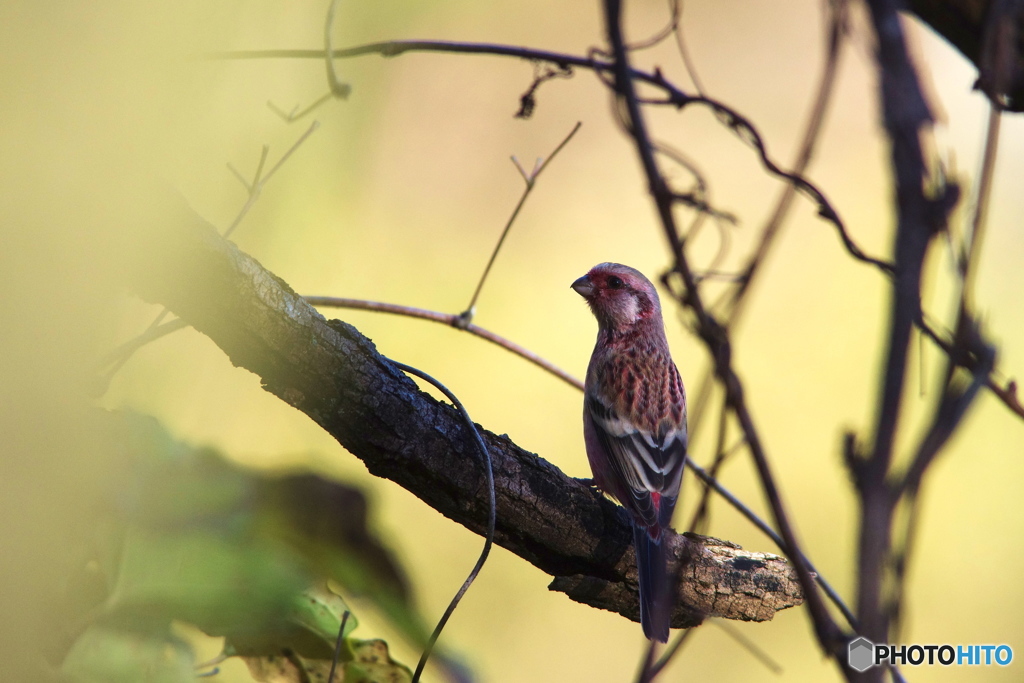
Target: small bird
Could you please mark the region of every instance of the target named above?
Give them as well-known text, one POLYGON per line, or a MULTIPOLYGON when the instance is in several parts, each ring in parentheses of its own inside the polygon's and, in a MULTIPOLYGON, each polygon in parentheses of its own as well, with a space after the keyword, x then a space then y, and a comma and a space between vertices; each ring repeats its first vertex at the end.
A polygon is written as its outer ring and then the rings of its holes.
POLYGON ((687 416, 685 391, 679 372, 672 360, 665 335, 659 297, 652 283, 636 269, 616 263, 600 263, 570 286, 586 300, 598 322, 597 339, 585 379, 584 438, 595 486, 620 501, 632 518, 639 583, 641 624, 646 638, 667 642, 672 604, 668 593, 667 556, 662 544, 663 530, 669 526, 678 497, 687 451, 687 416))

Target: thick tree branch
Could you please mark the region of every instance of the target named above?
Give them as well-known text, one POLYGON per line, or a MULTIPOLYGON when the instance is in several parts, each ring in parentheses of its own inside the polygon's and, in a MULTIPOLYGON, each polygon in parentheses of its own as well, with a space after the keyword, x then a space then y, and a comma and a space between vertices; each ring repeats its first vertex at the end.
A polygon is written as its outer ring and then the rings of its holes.
MULTIPOLYGON (((217 344, 235 364, 259 375, 264 388, 308 415, 364 462, 371 473, 395 481, 437 510, 475 532, 482 533, 487 519, 487 493, 470 437, 455 410, 420 391, 413 382, 376 351, 371 341, 345 322, 325 319, 285 283, 229 242, 179 200, 170 214, 174 226, 139 244, 131 285, 146 300, 164 305, 217 344)), ((484 431, 483 436, 492 455, 497 498, 497 542, 556 578, 551 588, 566 592, 574 599, 637 619, 636 574, 629 523, 622 509, 546 461, 522 449, 505 437, 484 431)), ((678 558, 688 557, 693 566, 680 591, 681 599, 673 618, 674 627, 694 625, 711 615, 750 620, 768 620, 775 611, 801 603, 801 591, 790 566, 776 556, 743 551, 719 540, 673 536, 668 540, 678 558)))
MULTIPOLYGON (((945 205, 925 197, 924 185, 927 173, 921 139, 932 119, 908 53, 895 3, 890 0, 869 0, 868 5, 878 42, 877 55, 883 121, 891 143, 891 161, 894 178, 897 221, 894 252, 897 269, 893 284, 888 344, 871 454, 865 458, 851 458, 855 482, 860 496, 861 510, 858 562, 858 591, 857 614, 861 627, 860 634, 875 642, 885 642, 889 635, 890 615, 882 609, 884 584, 892 547, 892 526, 899 495, 889 481, 907 369, 907 356, 911 330, 920 315, 920 289, 923 266, 929 243, 937 231, 937 217, 946 218, 934 208, 945 205)), ((861 680, 881 681, 882 669, 862 673, 861 680)))

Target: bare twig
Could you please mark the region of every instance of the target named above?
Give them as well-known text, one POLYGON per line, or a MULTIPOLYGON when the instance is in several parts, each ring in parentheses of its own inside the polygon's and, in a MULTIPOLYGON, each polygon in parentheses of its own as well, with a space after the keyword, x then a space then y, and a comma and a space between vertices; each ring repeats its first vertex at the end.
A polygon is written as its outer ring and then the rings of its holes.
POLYGON ((972 278, 976 272, 983 241, 986 213, 993 179, 998 146, 1001 117, 1001 112, 997 106, 990 102, 990 107, 983 158, 968 241, 964 246, 965 253, 960 266, 960 271, 963 282, 964 295, 970 297, 972 278))
POLYGON ((628 45, 627 49, 634 52, 648 49, 654 47, 678 31, 681 14, 680 0, 669 0, 669 5, 670 17, 667 25, 649 38, 628 45))
POLYGON ((897 491, 902 494, 916 494, 925 472, 934 460, 940 450, 956 429, 980 389, 985 386, 996 359, 996 351, 983 340, 975 322, 964 311, 960 318, 960 327, 957 334, 957 347, 971 354, 972 358, 971 381, 965 386, 958 386, 955 380, 958 354, 951 354, 947 364, 945 390, 936 408, 932 424, 922 441, 904 476, 899 480, 897 491))
MULTIPOLYGON (((1017 384, 1014 379, 1007 380, 1005 387, 999 384, 993 376, 994 372, 986 378, 986 387, 1008 408, 1019 417, 1024 418, 1024 406, 1017 395, 1017 384)), ((958 365, 971 369, 968 364, 969 359, 963 357, 964 355, 953 343, 943 337, 926 321, 923 316, 916 321, 917 328, 945 353, 956 360, 958 365)))
MULTIPOLYGON (((683 29, 684 25, 681 21, 677 21, 675 32, 675 38, 678 50, 688 75, 696 91, 702 95, 706 94, 705 89, 697 72, 696 67, 687 47, 683 34, 683 29)), ((678 14, 681 19, 682 11, 681 0, 669 0, 670 6, 672 6, 674 14, 678 14)))
POLYGON ((329 672, 327 683, 333 683, 335 673, 340 657, 341 650, 344 639, 345 628, 350 614, 349 610, 345 609, 341 621, 333 655, 332 663, 329 672))
MULTIPOLYGON (((892 265, 864 253, 853 240, 835 209, 819 189, 801 176, 784 170, 769 156, 762 138, 756 127, 746 118, 722 102, 706 96, 687 94, 667 80, 659 70, 648 72, 627 67, 627 73, 630 79, 648 84, 662 90, 667 96, 660 103, 681 109, 687 106, 696 105, 709 107, 738 137, 750 144, 757 152, 762 165, 769 173, 795 185, 797 190, 812 200, 818 207, 818 215, 835 227, 845 248, 856 259, 874 266, 887 273, 892 273, 892 265)), ((573 66, 590 70, 603 77, 613 73, 616 64, 600 58, 601 50, 595 50, 587 57, 549 51, 495 44, 445 41, 421 41, 392 41, 372 43, 345 49, 335 49, 332 54, 335 59, 374 54, 390 57, 416 51, 462 54, 486 54, 553 63, 562 68, 573 66)), ((258 50, 209 53, 207 57, 211 59, 261 59, 280 58, 303 59, 324 59, 325 53, 321 50, 258 50)))
POLYGON ((513 162, 524 179, 525 188, 508 220, 490 257, 467 307, 457 318, 458 322, 453 324, 457 327, 470 325, 475 314, 476 303, 490 271, 505 240, 515 220, 533 189, 539 176, 560 151, 566 146, 582 125, 582 122, 577 122, 570 132, 548 156, 543 162, 539 160, 532 172, 526 173, 516 158, 512 157, 513 162))
POLYGON ((1024 407, 1017 395, 1017 384, 1015 380, 1009 380, 1004 388, 996 383, 990 377, 987 386, 1003 403, 1019 416, 1024 418, 1024 407))
MULTIPOLYGON (((789 553, 784 540, 768 523, 763 520, 738 498, 724 487, 708 472, 703 468, 695 463, 692 458, 687 458, 687 465, 704 484, 712 489, 764 534, 770 538, 783 553, 789 553)), ((851 628, 857 630, 857 619, 838 593, 817 569, 805 554, 803 559, 810 571, 814 575, 814 579, 833 603, 840 611, 851 628)))
POLYGON ((783 667, 776 661, 771 656, 737 628, 719 619, 711 619, 709 622, 720 629, 739 644, 742 648, 746 650, 770 671, 776 675, 780 675, 784 673, 783 667))
POLYGON ((346 99, 351 92, 351 85, 341 82, 337 75, 331 55, 333 51, 333 42, 332 33, 335 15, 339 0, 330 0, 325 20, 324 37, 325 50, 324 51, 327 77, 331 95, 340 99, 346 99))
MULTIPOLYGON (((827 53, 824 67, 796 160, 793 166, 793 173, 802 176, 809 165, 823 126, 825 115, 833 93, 846 29, 847 0, 837 0, 830 4, 832 14, 829 29, 827 53)), ((756 250, 749 260, 739 287, 732 291, 729 325, 734 327, 742 313, 742 303, 779 232, 795 198, 796 188, 795 184, 786 184, 771 216, 761 233, 761 238, 756 250)))
POLYGON ((261 150, 261 154, 254 176, 254 181, 248 182, 238 169, 228 161, 227 167, 236 178, 243 186, 250 195, 253 193, 253 189, 256 183, 260 181, 265 163, 269 153, 269 145, 264 144, 261 150))
POLYGON ((229 659, 229 655, 222 650, 218 655, 210 659, 194 665, 193 669, 197 672, 196 677, 206 677, 216 675, 219 671, 218 665, 229 659), (211 671, 201 673, 197 673, 206 669, 211 669, 211 671))
POLYGON ((534 63, 534 78, 529 88, 520 97, 520 106, 514 117, 520 119, 528 119, 532 117, 537 105, 536 94, 541 85, 557 78, 571 78, 574 73, 570 66, 543 66, 539 63, 534 63))
POLYGON ((310 114, 335 96, 333 92, 329 91, 328 92, 300 111, 297 104, 291 111, 286 112, 279 107, 272 101, 268 100, 267 105, 271 110, 287 123, 292 123, 310 114))
MULTIPOLYGON (((783 667, 766 652, 738 629, 720 619, 714 618, 705 622, 720 628, 725 634, 731 638, 742 648, 746 650, 756 659, 774 674, 779 675, 783 673, 783 667)), ((668 645, 663 653, 655 662, 644 669, 648 673, 648 681, 653 681, 671 662, 681 651, 691 634, 695 632, 694 628, 684 630, 668 645)), ((652 650, 653 654, 653 643, 651 643, 652 650)))
POLYGON ((228 239, 237 228, 259 198, 265 186, 298 149, 319 127, 319 122, 315 120, 264 176, 260 176, 266 157, 266 151, 263 152, 254 181, 248 189, 249 197, 233 221, 222 235, 228 239))
POLYGON ((306 301, 315 306, 346 308, 375 311, 434 321, 462 330, 491 342, 531 362, 561 379, 575 388, 582 390, 583 386, 582 382, 533 352, 490 331, 473 324, 462 325, 460 315, 450 314, 387 303, 335 297, 315 296, 305 296, 306 301))
POLYGON ((144 346, 181 329, 188 327, 187 323, 178 318, 169 322, 148 327, 146 331, 115 349, 105 356, 102 362, 104 365, 110 363, 122 363, 139 349, 144 346))
POLYGON ((972 278, 976 270, 981 251, 987 207, 991 189, 998 146, 1001 117, 1007 95, 1012 90, 1014 78, 1020 76, 1019 67, 1016 62, 1016 52, 1018 45, 1019 22, 1024 11, 1024 3, 1019 0, 999 0, 992 5, 984 33, 983 52, 985 56, 980 85, 989 93, 989 116, 984 153, 972 218, 969 241, 963 246, 966 252, 960 267, 963 281, 964 299, 970 301, 972 278))
MULTIPOLYGON (((745 441, 741 440, 726 450, 726 440, 729 412, 728 405, 722 402, 717 429, 717 435, 714 459, 709 471, 709 477, 717 480, 718 471, 728 457, 745 444, 745 441)), ((705 527, 709 517, 709 507, 711 494, 714 489, 710 485, 705 485, 701 498, 688 527, 690 532, 699 533, 706 533, 705 527)))
POLYGON ((907 571, 917 532, 921 482, 926 472, 937 456, 940 450, 958 427, 963 417, 986 382, 995 361, 995 350, 986 344, 978 332, 976 325, 969 317, 962 299, 957 340, 957 350, 971 354, 972 380, 966 387, 956 381, 955 375, 958 362, 962 362, 961 353, 953 353, 948 356, 944 391, 938 402, 932 422, 905 474, 897 479, 893 485, 906 512, 902 526, 902 535, 894 545, 890 562, 894 576, 894 589, 889 596, 884 611, 890 622, 890 631, 895 635, 894 642, 899 642, 899 629, 906 599, 905 587, 907 571))
MULTIPOLYGON (((732 224, 738 223, 738 218, 732 213, 714 208, 708 199, 709 191, 708 183, 695 163, 682 152, 664 141, 652 141, 655 147, 655 151, 671 160, 693 176, 695 188, 691 191, 686 193, 676 193, 675 200, 697 211, 700 219, 702 214, 732 224)), ((691 227, 686 236, 687 241, 696 238, 696 227, 691 227)))
POLYGON ((682 649, 685 644, 695 631, 695 629, 691 628, 681 631, 677 636, 666 648, 659 659, 650 667, 650 674, 652 678, 657 676, 671 661, 682 649))
MULTIPOLYGON (((654 656, 657 645, 655 640, 649 640, 644 648, 639 669, 637 674, 636 683, 652 683, 656 675, 653 669, 655 662, 654 656)), ((687 629, 688 631, 693 629, 687 629)))

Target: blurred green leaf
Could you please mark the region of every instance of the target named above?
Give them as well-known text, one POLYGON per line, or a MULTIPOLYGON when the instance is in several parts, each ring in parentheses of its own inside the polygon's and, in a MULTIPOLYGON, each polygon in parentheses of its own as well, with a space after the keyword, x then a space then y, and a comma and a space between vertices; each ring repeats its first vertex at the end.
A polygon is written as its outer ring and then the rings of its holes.
POLYGON ((303 474, 259 481, 257 488, 259 524, 263 535, 280 538, 305 557, 313 566, 318 575, 331 577, 351 594, 368 597, 401 633, 418 645, 424 643, 429 632, 420 616, 410 604, 405 573, 387 548, 367 528, 367 503, 364 495, 357 489, 310 474, 303 474))
POLYGON ((300 626, 319 637, 333 649, 343 621, 345 625, 343 637, 347 637, 358 625, 358 621, 342 598, 325 587, 309 588, 294 600, 291 620, 300 626))
POLYGON ((120 481, 112 485, 107 506, 128 530, 119 572, 130 574, 107 579, 117 585, 108 607, 113 611, 137 615, 142 611, 187 620, 225 635, 229 622, 240 617, 248 624, 262 612, 278 617, 284 593, 294 596, 300 590, 328 577, 353 594, 368 597, 408 638, 421 643, 428 632, 421 618, 410 608, 406 575, 387 548, 368 530, 366 497, 358 489, 308 473, 280 476, 234 466, 211 449, 191 448, 169 437, 154 419, 127 413, 111 414, 112 436, 132 452, 120 481))
MULTIPOLYGON (((345 634, 346 638, 357 626, 358 622, 342 598, 325 587, 315 587, 306 590, 292 598, 288 615, 283 619, 267 625, 258 632, 236 633, 229 636, 225 649, 229 653, 246 657, 275 656, 285 652, 295 653, 309 659, 331 659, 345 612, 350 611, 345 623, 345 634)), ((347 651, 342 651, 342 659, 349 659, 347 651)))
POLYGON ((312 580, 297 557, 258 539, 242 542, 201 528, 191 532, 162 533, 137 526, 127 536, 117 582, 103 610, 104 618, 140 628, 148 624, 160 625, 175 619, 187 621, 212 634, 223 635, 256 631, 286 618, 295 595, 301 592, 312 580))
POLYGON ((191 650, 184 644, 167 637, 162 637, 96 626, 85 631, 77 640, 65 659, 61 668, 64 679, 75 683, 194 683, 196 678, 191 650))
POLYGON ((175 683, 196 679, 189 644, 171 635, 171 622, 185 622, 212 636, 225 636, 225 654, 243 656, 253 671, 269 681, 309 681, 326 678, 341 623, 348 611, 338 681, 408 681, 409 669, 390 660, 384 641, 359 641, 349 637, 359 623, 342 597, 327 588, 331 579, 347 592, 371 599, 399 630, 419 645, 425 639, 425 625, 410 604, 406 575, 384 544, 367 527, 367 500, 360 490, 311 474, 271 475, 238 467, 209 449, 192 448, 170 437, 155 419, 128 413, 109 413, 100 421, 121 465, 100 486, 98 502, 105 515, 83 542, 81 564, 67 577, 62 650, 54 655, 63 676, 74 683, 127 682, 175 683))
MULTIPOLYGON (((330 661, 347 604, 326 586, 333 579, 346 591, 369 598, 412 642, 423 643, 427 629, 410 605, 405 574, 388 549, 367 528, 367 501, 360 490, 312 474, 272 475, 235 466, 211 449, 192 448, 170 437, 154 419, 128 413, 110 413, 105 425, 123 464, 108 482, 100 501, 107 514, 88 542, 82 566, 67 579, 67 655, 58 657, 81 681, 133 679, 144 661, 191 659, 187 645, 167 635, 173 620, 190 623, 209 635, 226 637, 224 652, 262 660, 268 672, 330 661)), ((362 671, 376 662, 359 660, 348 637, 359 622, 350 612, 346 622, 342 664, 358 664, 362 671)), ((179 671, 168 663, 171 679, 179 671)))

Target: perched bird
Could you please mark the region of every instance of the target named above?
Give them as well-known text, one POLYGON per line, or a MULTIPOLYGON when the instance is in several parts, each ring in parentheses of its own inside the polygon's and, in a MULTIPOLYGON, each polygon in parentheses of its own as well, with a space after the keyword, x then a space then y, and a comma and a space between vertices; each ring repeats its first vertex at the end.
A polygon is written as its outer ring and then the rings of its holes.
POLYGON ((622 264, 604 263, 596 266, 570 286, 588 302, 598 322, 597 339, 585 379, 584 438, 595 486, 620 501, 632 518, 639 582, 641 624, 647 638, 667 642, 672 601, 668 593, 667 556, 662 544, 663 530, 669 526, 678 496, 687 451, 686 392, 667 345, 658 294, 650 281, 638 271, 622 264))

